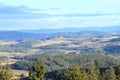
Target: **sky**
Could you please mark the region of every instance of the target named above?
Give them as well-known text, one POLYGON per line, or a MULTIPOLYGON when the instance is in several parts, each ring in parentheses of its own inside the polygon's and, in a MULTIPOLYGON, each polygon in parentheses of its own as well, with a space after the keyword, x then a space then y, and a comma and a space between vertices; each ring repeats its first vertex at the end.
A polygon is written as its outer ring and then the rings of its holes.
POLYGON ((58 28, 77 27, 101 27, 116 26, 120 26, 120 0, 0 0, 0 30, 13 30, 32 29, 41 29, 50 28, 48 29, 54 28, 58 28))

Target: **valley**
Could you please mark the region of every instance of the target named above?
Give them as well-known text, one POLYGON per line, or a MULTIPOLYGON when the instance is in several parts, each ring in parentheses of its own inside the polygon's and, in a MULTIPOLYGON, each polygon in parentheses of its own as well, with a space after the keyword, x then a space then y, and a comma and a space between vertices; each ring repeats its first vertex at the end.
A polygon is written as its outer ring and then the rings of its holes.
MULTIPOLYGON (((50 34, 46 36, 46 34, 41 37, 41 33, 39 37, 37 33, 37 36, 33 36, 36 37, 32 39, 28 37, 17 40, 15 36, 12 38, 15 40, 10 39, 9 41, 6 37, 6 40, 1 39, 0 42, 0 62, 2 62, 1 65, 5 66, 8 62, 10 64, 15 74, 18 69, 20 74, 17 75, 14 75, 14 77, 20 77, 21 75, 21 74, 28 75, 28 73, 27 72, 23 73, 24 72, 23 70, 27 71, 31 70, 32 65, 37 58, 40 58, 44 64, 47 72, 49 72, 57 70, 66 69, 72 67, 74 64, 79 65, 79 66, 88 68, 90 66, 91 62, 94 62, 96 66, 101 67, 116 66, 120 64, 120 35, 119 33, 115 34, 112 33, 112 34, 104 32, 96 31, 84 31, 80 32, 72 32, 58 33, 50 34)), ((13 32, 12 34, 15 34, 16 32, 15 33, 13 32)), ((22 33, 22 34, 24 33, 20 32, 18 33, 22 33)))

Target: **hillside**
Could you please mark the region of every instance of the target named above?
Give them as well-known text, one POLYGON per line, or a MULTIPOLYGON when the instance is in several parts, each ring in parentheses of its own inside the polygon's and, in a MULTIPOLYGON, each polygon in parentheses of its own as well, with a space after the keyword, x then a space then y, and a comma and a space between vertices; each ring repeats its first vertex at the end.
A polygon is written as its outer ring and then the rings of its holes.
POLYGON ((103 32, 95 31, 89 31, 73 32, 61 33, 45 34, 39 34, 27 33, 19 32, 10 31, 6 32, 1 32, 0 39, 0 52, 19 53, 28 53, 29 55, 29 51, 31 54, 38 53, 45 53, 47 51, 61 51, 67 54, 69 53, 84 54, 88 54, 93 53, 97 54, 98 53, 102 53, 107 54, 105 53, 112 54, 120 54, 120 47, 119 49, 120 44, 119 39, 120 41, 120 35, 118 34, 115 35, 103 32), (19 35, 21 36, 16 36, 19 35))

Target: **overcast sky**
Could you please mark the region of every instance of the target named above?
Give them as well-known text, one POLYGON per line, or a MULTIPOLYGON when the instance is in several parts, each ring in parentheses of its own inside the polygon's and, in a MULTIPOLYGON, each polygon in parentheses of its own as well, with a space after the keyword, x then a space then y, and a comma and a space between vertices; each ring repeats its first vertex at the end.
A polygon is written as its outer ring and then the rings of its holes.
POLYGON ((74 27, 98 27, 115 26, 119 26, 120 24, 120 0, 0 0, 0 29, 3 30, 11 30, 28 29, 32 29, 51 28, 57 28, 74 27))

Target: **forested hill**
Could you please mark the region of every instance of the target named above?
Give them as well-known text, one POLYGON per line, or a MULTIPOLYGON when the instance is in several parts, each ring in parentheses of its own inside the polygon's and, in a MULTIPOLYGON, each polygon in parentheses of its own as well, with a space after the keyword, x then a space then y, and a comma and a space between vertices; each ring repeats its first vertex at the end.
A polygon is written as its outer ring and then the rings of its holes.
POLYGON ((0 34, 0 40, 15 40, 28 39, 39 39, 45 37, 45 36, 41 34, 42 35, 38 34, 25 32, 11 31, 1 31, 0 34))
POLYGON ((72 36, 81 37, 98 37, 108 35, 109 33, 102 32, 98 31, 87 31, 73 32, 63 32, 51 33, 47 34, 49 33, 44 34, 46 33, 42 34, 44 33, 34 33, 30 32, 32 33, 28 32, 24 32, 12 31, 1 31, 0 34, 0 40, 14 40, 29 39, 35 39, 33 40, 42 39, 46 39, 44 38, 48 39, 49 38, 61 36, 66 37, 74 37, 72 36))
POLYGON ((7 31, 0 31, 0 40, 13 40, 28 39, 39 39, 52 37, 61 36, 61 35, 64 36, 68 36, 66 37, 71 36, 77 36, 75 35, 80 36, 84 36, 88 37, 95 36, 95 37, 97 36, 101 36, 111 34, 119 34, 120 27, 118 26, 114 26, 116 27, 93 27, 77 28, 69 28, 53 29, 45 29, 29 30, 23 30, 7 31))

